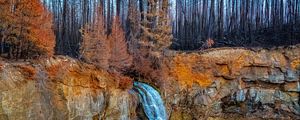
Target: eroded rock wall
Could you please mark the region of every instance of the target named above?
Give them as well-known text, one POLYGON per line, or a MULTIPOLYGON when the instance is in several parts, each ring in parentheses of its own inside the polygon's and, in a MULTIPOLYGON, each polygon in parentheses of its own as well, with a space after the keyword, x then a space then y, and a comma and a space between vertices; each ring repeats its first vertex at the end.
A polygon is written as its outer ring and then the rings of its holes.
MULTIPOLYGON (((263 49, 225 48, 212 49, 200 52, 187 52, 165 51, 164 55, 157 58, 159 64, 158 67, 147 67, 143 66, 141 72, 146 76, 153 80, 148 82, 159 87, 164 98, 168 111, 170 119, 184 120, 217 118, 220 119, 235 119, 239 118, 248 119, 267 119, 271 118, 294 119, 299 119, 300 113, 299 98, 300 86, 299 82, 300 70, 300 45, 283 48, 269 49, 263 49)), ((152 63, 153 66, 158 63, 152 63)))
POLYGON ((116 75, 112 75, 97 69, 90 65, 84 64, 70 58, 64 57, 57 57, 46 60, 33 62, 34 63, 13 63, 1 62, 0 78, 0 120, 7 120, 62 120, 66 119, 73 120, 85 120, 90 119, 99 120, 97 119, 124 120, 135 119, 136 117, 135 113, 138 102, 138 97, 128 92, 132 86, 120 87, 119 82, 122 78, 116 75))
MULTIPOLYGON (((198 53, 194 52, 189 53, 187 52, 165 51, 163 55, 155 54, 146 54, 142 60, 135 64, 136 70, 145 77, 150 79, 144 81, 157 87, 163 97, 167 110, 169 119, 174 120, 231 119, 299 119, 300 113, 299 97, 300 87, 300 45, 286 48, 279 48, 270 50, 262 49, 255 50, 251 49, 235 48, 228 48, 212 49, 198 53)), ((125 83, 131 78, 112 74, 100 70, 91 65, 86 64, 67 57, 59 56, 39 61, 15 63, 3 62, 0 63, 0 120, 14 120, 35 119, 39 120, 50 119, 69 119, 73 120, 86 119, 107 119, 112 120, 119 119, 126 120, 145 119, 137 95, 130 93, 132 87, 132 83, 125 83)))

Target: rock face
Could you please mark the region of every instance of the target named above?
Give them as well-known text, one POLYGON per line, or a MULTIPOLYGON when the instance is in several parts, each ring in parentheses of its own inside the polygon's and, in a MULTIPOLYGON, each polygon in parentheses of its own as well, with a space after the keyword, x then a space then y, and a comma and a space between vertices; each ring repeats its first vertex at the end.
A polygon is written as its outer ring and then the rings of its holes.
MULTIPOLYGON (((141 60, 135 64, 135 69, 147 79, 143 81, 157 87, 164 101, 167 111, 168 119, 173 120, 231 119, 300 119, 300 104, 299 100, 300 86, 300 45, 294 47, 271 49, 273 50, 259 49, 255 50, 238 48, 229 48, 211 49, 203 52, 195 53, 168 51, 164 51, 164 54, 145 54, 145 56, 140 56, 141 60)), ((67 57, 59 56, 39 61, 16 63, 0 62, 0 120, 22 120, 26 119, 37 120, 62 120, 66 119, 73 120, 100 120, 104 119, 111 120, 133 120, 146 119, 137 95, 130 92, 132 87, 132 81, 127 77, 107 73, 98 69, 91 65, 86 64, 67 57)))
POLYGON ((92 66, 84 64, 69 58, 63 57, 55 57, 41 62, 25 63, 13 63, 1 62, 0 80, 0 119, 3 120, 57 120, 62 120, 66 119, 73 120, 87 119, 91 120, 104 119, 113 120, 117 119, 126 120, 137 118, 135 113, 138 102, 138 97, 128 92, 132 86, 120 86, 119 83, 123 78, 116 75, 111 75, 106 72, 98 70, 92 66))
POLYGON ((173 120, 214 119, 236 119, 240 118, 245 119, 300 119, 300 104, 299 100, 300 86, 300 45, 283 48, 278 48, 269 50, 265 49, 224 48, 212 49, 197 53, 180 52, 172 51, 165 51, 163 55, 156 57, 159 62, 153 63, 153 57, 146 56, 143 63, 151 63, 151 66, 159 66, 157 67, 148 67, 136 68, 142 74, 152 80, 148 82, 160 88, 168 110, 169 119, 173 120), (152 60, 147 61, 147 58, 152 60))

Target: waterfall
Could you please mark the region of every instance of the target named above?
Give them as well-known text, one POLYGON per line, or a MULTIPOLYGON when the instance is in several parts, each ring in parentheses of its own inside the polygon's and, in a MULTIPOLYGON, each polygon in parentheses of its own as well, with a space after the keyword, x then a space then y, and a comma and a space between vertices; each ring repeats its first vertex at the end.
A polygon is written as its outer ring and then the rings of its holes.
POLYGON ((154 88, 147 84, 139 82, 134 82, 134 90, 138 93, 140 101, 141 102, 144 109, 144 111, 149 120, 167 120, 166 109, 165 109, 163 101, 158 91, 157 92, 154 88))

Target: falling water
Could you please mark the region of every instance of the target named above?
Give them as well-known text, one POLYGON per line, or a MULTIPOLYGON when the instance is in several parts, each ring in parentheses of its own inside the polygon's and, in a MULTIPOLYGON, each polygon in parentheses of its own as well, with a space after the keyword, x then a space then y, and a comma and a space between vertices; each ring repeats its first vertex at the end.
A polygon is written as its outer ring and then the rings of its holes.
POLYGON ((135 82, 134 85, 134 90, 139 93, 139 98, 141 102, 144 109, 144 111, 149 120, 167 120, 167 117, 166 112, 163 101, 158 91, 157 92, 154 88, 147 84, 138 82, 135 82))

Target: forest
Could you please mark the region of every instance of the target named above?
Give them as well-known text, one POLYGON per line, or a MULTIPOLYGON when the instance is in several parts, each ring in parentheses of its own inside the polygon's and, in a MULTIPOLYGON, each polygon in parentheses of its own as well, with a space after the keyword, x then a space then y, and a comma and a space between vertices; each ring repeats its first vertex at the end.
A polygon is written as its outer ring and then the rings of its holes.
POLYGON ((165 49, 184 50, 201 50, 213 47, 268 47, 291 45, 300 43, 300 34, 299 15, 300 7, 299 0, 0 0, 0 38, 1 40, 0 53, 3 58, 24 59, 33 58, 46 55, 47 56, 55 54, 60 55, 67 55, 76 58, 82 58, 86 57, 93 61, 101 58, 113 57, 122 53, 125 58, 136 53, 141 45, 147 46, 153 51, 161 51, 165 49))

